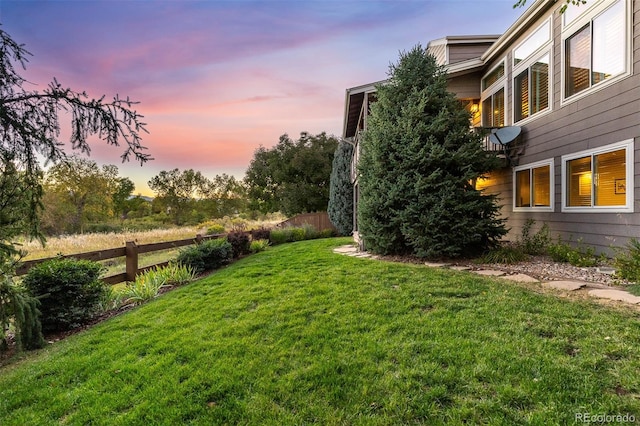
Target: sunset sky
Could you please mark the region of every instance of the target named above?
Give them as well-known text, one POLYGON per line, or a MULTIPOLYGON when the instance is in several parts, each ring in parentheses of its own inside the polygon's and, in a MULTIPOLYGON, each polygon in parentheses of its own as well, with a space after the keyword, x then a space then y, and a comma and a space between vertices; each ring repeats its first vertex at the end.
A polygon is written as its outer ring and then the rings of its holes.
POLYGON ((338 136, 342 133, 345 89, 385 79, 389 64, 397 61, 399 52, 447 35, 499 34, 505 31, 524 10, 511 8, 515 0, 450 0, 382 1, 350 0, 283 1, 112 0, 60 1, 0 0, 0 22, 4 30, 33 54, 23 75, 32 83, 31 90, 43 90, 53 78, 77 91, 85 91, 92 97, 121 95, 140 102, 136 109, 143 115, 149 131, 143 142, 154 160, 142 166, 134 162, 121 164, 119 156, 123 151, 100 142, 92 143, 92 158, 100 164, 117 164, 121 174, 136 182, 136 193, 152 195, 146 182, 162 170, 193 168, 210 177, 223 173, 242 178, 256 148, 273 146, 284 132, 296 140, 302 130, 315 134, 323 131, 338 136))

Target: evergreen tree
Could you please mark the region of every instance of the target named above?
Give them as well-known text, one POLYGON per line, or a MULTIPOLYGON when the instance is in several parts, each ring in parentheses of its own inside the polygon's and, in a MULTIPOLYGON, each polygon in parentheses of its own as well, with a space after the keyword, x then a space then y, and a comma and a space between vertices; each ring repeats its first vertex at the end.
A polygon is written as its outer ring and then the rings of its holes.
POLYGON ((370 250, 384 254, 411 254, 421 257, 454 257, 479 253, 493 245, 506 232, 503 219, 498 218, 499 209, 495 196, 484 194, 474 188, 473 181, 500 165, 495 155, 484 151, 478 134, 469 131, 469 116, 455 96, 447 91, 446 72, 427 51, 418 45, 408 52, 402 52, 398 63, 390 66, 388 82, 377 87, 377 102, 372 106, 367 128, 362 141, 362 150, 359 166, 360 179, 359 230, 370 250))
POLYGON ((351 161, 353 150, 353 146, 345 142, 341 142, 336 149, 332 165, 332 170, 330 178, 330 190, 328 208, 329 219, 341 235, 350 235, 353 230, 353 186, 351 180, 351 161))

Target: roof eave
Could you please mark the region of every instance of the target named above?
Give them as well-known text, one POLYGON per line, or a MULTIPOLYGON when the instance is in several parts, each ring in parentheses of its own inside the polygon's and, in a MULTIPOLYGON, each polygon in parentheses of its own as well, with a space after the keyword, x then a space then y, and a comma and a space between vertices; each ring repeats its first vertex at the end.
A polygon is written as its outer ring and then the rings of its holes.
POLYGON ((485 63, 481 58, 475 58, 451 64, 446 66, 447 74, 449 78, 458 76, 481 70, 485 63))

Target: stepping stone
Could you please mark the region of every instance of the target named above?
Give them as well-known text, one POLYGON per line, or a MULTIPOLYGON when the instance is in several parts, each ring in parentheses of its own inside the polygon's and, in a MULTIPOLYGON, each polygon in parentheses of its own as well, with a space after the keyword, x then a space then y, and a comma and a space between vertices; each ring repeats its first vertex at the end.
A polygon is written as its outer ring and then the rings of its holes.
POLYGON ((597 270, 597 272, 609 275, 614 275, 616 271, 616 269, 611 267, 598 267, 597 270))
POLYGON ((361 252, 357 253, 349 254, 350 256, 360 258, 369 258, 372 256, 368 253, 364 252, 361 252))
POLYGON ((477 274, 485 276, 489 276, 500 277, 506 275, 506 272, 497 270, 476 270, 478 271, 473 271, 477 274))
POLYGON ((549 282, 543 283, 543 286, 559 290, 571 291, 575 291, 580 289, 586 286, 587 284, 586 282, 578 281, 551 281, 549 282))
POLYGON ((343 246, 335 248, 333 251, 336 253, 344 254, 349 253, 353 253, 358 251, 357 247, 348 245, 350 246, 343 246))
POLYGON ((449 269, 457 271, 471 271, 472 268, 468 266, 451 266, 449 269))
POLYGON ((446 263, 430 262, 425 262, 424 265, 430 267, 437 268, 441 268, 449 266, 450 265, 446 263))
POLYGON ((512 281, 526 283, 535 283, 539 282, 539 280, 530 276, 523 274, 518 274, 502 276, 501 278, 512 281))
POLYGON ((608 290, 598 289, 589 291, 589 295, 599 298, 604 298, 612 300, 626 302, 624 303, 639 304, 640 302, 640 297, 633 295, 628 292, 620 290, 608 290))

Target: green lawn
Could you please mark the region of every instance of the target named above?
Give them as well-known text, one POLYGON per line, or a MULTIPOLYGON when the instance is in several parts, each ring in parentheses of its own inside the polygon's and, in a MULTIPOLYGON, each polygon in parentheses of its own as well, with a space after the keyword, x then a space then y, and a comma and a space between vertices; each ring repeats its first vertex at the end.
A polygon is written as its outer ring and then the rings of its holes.
POLYGON ((510 283, 458 272, 332 254, 332 247, 347 243, 347 238, 294 243, 275 247, 244 259, 212 275, 162 296, 157 300, 52 346, 0 370, 0 425, 91 424, 138 425, 161 424, 364 424, 496 424, 575 424, 576 413, 595 415, 631 415, 640 420, 640 315, 630 310, 607 308, 592 302, 571 301, 552 295, 539 294, 510 283))

